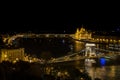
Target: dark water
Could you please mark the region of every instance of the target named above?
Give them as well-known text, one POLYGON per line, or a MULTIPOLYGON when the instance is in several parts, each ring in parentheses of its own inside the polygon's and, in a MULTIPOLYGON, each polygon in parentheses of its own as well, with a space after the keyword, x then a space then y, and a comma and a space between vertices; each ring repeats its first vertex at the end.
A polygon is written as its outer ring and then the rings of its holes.
MULTIPOLYGON (((46 58, 48 59, 52 57, 58 57, 70 54, 73 52, 78 52, 83 49, 85 48, 85 44, 82 42, 73 41, 73 40, 66 38, 33 38, 35 39, 31 38, 23 38, 21 39, 20 39, 18 44, 17 45, 17 46, 22 47, 26 48, 25 49, 25 53, 30 55, 33 56, 40 58, 46 58)), ((58 67, 59 66, 61 70, 64 70, 66 66, 67 68, 65 69, 73 70, 70 68, 75 67, 73 68, 78 68, 80 70, 84 68, 92 78, 94 80, 94 78, 100 78, 102 80, 120 80, 120 69, 119 62, 116 61, 118 60, 112 60, 106 59, 101 60, 99 59, 96 64, 97 65, 93 65, 91 62, 87 62, 87 65, 84 65, 83 61, 78 61, 66 63, 62 63, 54 64, 55 65, 58 67)), ((97 44, 96 47, 98 48, 109 49, 111 44, 97 44)))
POLYGON ((66 55, 67 53, 71 51, 71 46, 73 45, 73 41, 67 38, 23 38, 21 39, 20 39, 18 44, 17 46, 26 48, 25 49, 25 53, 32 55, 30 56, 35 56, 39 58, 43 57, 45 56, 49 58, 50 57, 58 57, 66 55))

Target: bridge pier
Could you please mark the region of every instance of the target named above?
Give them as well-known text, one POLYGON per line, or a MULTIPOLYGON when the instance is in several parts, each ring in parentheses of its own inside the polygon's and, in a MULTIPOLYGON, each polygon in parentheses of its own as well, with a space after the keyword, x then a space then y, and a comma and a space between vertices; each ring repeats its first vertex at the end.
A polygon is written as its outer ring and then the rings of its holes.
POLYGON ((95 44, 91 43, 86 43, 85 48, 86 46, 85 52, 85 56, 90 57, 96 56, 95 49, 95 44))

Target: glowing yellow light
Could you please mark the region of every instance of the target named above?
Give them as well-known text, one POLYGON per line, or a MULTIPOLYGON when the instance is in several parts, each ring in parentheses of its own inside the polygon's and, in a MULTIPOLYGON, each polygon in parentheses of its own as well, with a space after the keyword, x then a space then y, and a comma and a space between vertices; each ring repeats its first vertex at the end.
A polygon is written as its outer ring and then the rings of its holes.
POLYGON ((6 58, 7 56, 5 53, 4 57, 6 58))
POLYGON ((113 41, 116 42, 116 40, 113 41))
POLYGON ((14 60, 13 63, 16 63, 18 61, 14 60))
POLYGON ((16 62, 17 61, 20 59, 16 58, 16 62))
POLYGON ((106 42, 108 42, 108 39, 106 39, 106 42))
POLYGON ((63 73, 66 75, 68 75, 68 72, 66 71, 63 73))
POLYGON ((110 39, 110 43, 111 42, 114 40, 110 39))

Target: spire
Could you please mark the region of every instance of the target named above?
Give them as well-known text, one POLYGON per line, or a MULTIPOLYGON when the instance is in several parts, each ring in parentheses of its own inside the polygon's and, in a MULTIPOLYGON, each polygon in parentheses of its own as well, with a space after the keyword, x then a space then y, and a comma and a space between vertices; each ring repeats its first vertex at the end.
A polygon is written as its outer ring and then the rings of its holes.
POLYGON ((78 27, 76 33, 79 33, 79 29, 78 27))
POLYGON ((83 25, 82 23, 81 32, 85 32, 86 31, 83 25))

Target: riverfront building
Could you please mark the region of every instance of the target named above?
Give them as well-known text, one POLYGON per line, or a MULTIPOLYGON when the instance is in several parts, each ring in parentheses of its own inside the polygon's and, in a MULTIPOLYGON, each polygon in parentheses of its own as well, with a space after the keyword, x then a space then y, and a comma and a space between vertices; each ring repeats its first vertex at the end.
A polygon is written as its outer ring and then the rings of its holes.
POLYGON ((1 52, 0 59, 1 63, 3 61, 8 61, 13 62, 19 60, 24 60, 24 48, 19 48, 17 49, 1 49, 0 54, 1 52))
POLYGON ((92 35, 91 37, 92 33, 88 32, 85 28, 82 27, 81 29, 77 28, 75 35, 75 37, 74 38, 79 40, 84 39, 91 39, 92 35))

